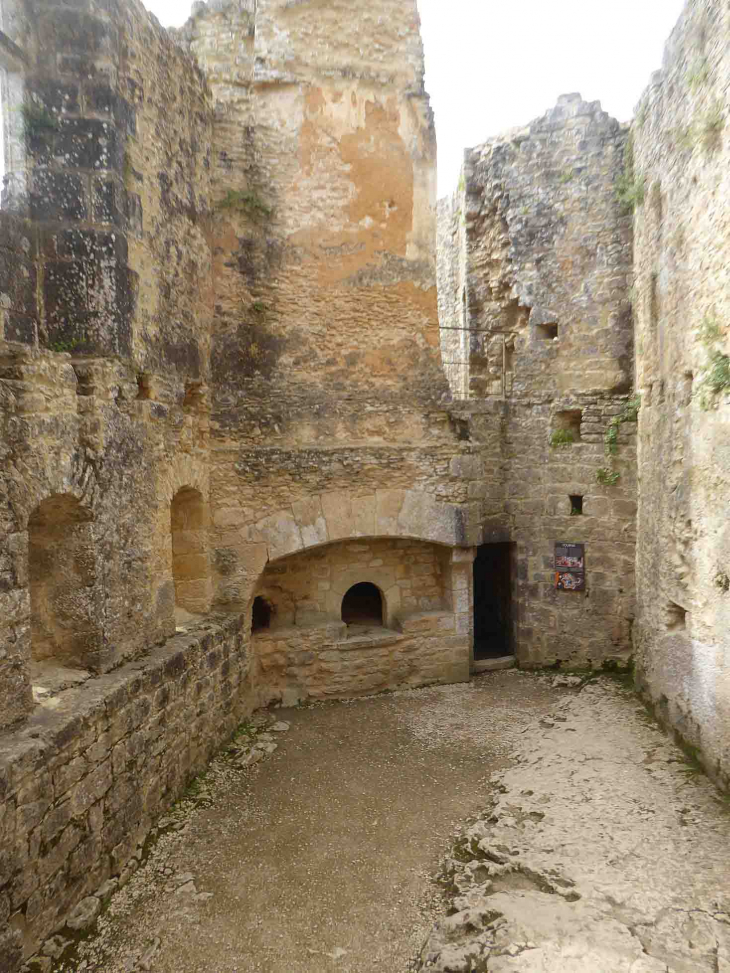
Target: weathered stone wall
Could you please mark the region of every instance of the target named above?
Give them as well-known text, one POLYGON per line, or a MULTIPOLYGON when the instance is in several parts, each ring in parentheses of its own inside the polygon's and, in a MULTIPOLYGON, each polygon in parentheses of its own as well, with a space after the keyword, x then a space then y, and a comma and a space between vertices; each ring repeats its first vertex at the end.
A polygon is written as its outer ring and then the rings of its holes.
MULTIPOLYGON (((213 176, 216 296, 212 348, 212 437, 216 458, 211 482, 214 510, 213 563, 217 604, 245 607, 266 558, 265 537, 256 548, 262 520, 278 535, 272 546, 286 554, 304 547, 291 507, 311 505, 312 524, 329 519, 319 505, 362 507, 369 525, 340 524, 322 540, 393 533, 376 526, 375 494, 411 491, 434 511, 436 524, 454 519, 453 505, 469 505, 467 485, 451 472, 451 462, 469 449, 445 409, 448 390, 439 361, 435 276, 435 136, 427 97, 423 89, 423 61, 416 4, 382 0, 364 7, 348 1, 321 6, 266 1, 256 4, 217 4, 200 10, 181 32, 209 79, 215 100, 213 176)), ((479 525, 465 512, 445 542, 468 545, 477 536, 479 525)), ((400 536, 431 537, 418 518, 400 536)))
POLYGON ((730 9, 719 0, 696 0, 687 6, 666 47, 662 71, 656 73, 638 106, 633 128, 635 185, 643 190, 643 201, 635 211, 635 299, 638 386, 642 394, 639 445, 640 499, 637 591, 638 611, 635 638, 639 678, 664 718, 691 745, 700 749, 708 770, 727 784, 730 772, 730 532, 727 510, 730 493, 730 408, 728 244, 730 237, 730 151, 728 109, 730 9))
POLYGON ((461 621, 469 611, 471 553, 411 540, 363 539, 353 542, 327 545, 268 564, 255 591, 272 609, 270 628, 254 633, 251 648, 264 698, 281 699, 289 703, 300 699, 348 696, 428 683, 464 681, 470 677, 470 631, 461 621), (366 582, 380 589, 384 626, 359 624, 349 628, 342 619, 343 599, 352 586, 366 582))
POLYGON ((453 411, 465 420, 480 454, 471 462, 499 474, 484 486, 481 522, 484 541, 516 541, 518 574, 514 592, 516 653, 523 664, 593 664, 626 659, 631 655, 630 626, 633 615, 634 525, 636 497, 633 422, 620 424, 616 456, 605 457, 604 436, 612 419, 622 414, 633 384, 630 298, 631 224, 616 196, 616 182, 622 163, 627 132, 595 103, 583 103, 579 95, 567 95, 545 116, 467 152, 461 184, 452 201, 443 203, 441 236, 449 248, 442 257, 440 282, 450 301, 456 282, 464 279, 458 311, 441 319, 445 327, 462 326, 472 329, 460 346, 448 331, 441 337, 446 356, 465 348, 464 364, 452 376, 452 389, 467 400, 453 411), (585 594, 558 592, 554 588, 553 549, 556 541, 585 542, 588 586, 585 594), (600 468, 619 477, 614 484, 596 482, 600 468), (574 515, 570 495, 583 498, 583 514, 574 515), (562 445, 554 445, 556 431, 567 434, 562 445))
POLYGON ((458 399, 468 398, 470 341, 469 320, 466 310, 466 201, 464 180, 460 180, 460 184, 452 196, 441 199, 438 204, 437 227, 437 275, 438 307, 443 367, 453 396, 458 399))
POLYGON ((2 366, 4 475, 0 484, 0 505, 5 536, 2 625, 7 647, 0 662, 11 686, 26 685, 0 717, 0 724, 10 724, 28 708, 28 664, 34 656, 51 658, 49 630, 65 662, 102 672, 174 632, 170 503, 177 489, 195 486, 208 502, 206 385, 212 303, 209 248, 199 228, 207 212, 205 147, 212 117, 201 73, 139 4, 50 6, 31 16, 21 1, 4 21, 23 53, 24 102, 10 107, 23 121, 25 198, 14 197, 12 211, 0 213, 0 240, 3 331, 2 366), (88 565, 82 572, 51 545, 39 564, 53 559, 58 581, 52 587, 28 578, 29 538, 39 507, 56 496, 81 505, 92 540, 88 565), (61 652, 61 630, 72 627, 74 614, 85 634, 72 652, 61 652), (41 611, 30 625, 33 599, 41 611))
POLYGON ((85 896, 94 894, 109 878, 125 879, 133 870, 150 827, 251 710, 247 659, 239 616, 211 620, 153 650, 142 662, 133 663, 50 700, 38 707, 23 728, 0 737, 0 956, 3 970, 13 970, 22 954, 28 956, 51 931, 61 926, 72 907, 85 896))
MULTIPOLYGON (((13 213, 0 213, 2 459, 0 482, 0 714, 10 772, 0 824, 7 854, 0 877, 0 921, 23 933, 25 953, 62 922, 71 905, 123 866, 153 820, 251 703, 287 690, 290 678, 247 664, 252 597, 267 563, 324 544, 365 536, 441 545, 442 579, 417 594, 437 608, 410 612, 380 668, 388 685, 468 678, 471 623, 471 540, 479 538, 481 501, 471 496, 470 481, 479 476, 464 422, 447 413, 448 387, 440 367, 435 290, 435 150, 415 4, 383 0, 365 10, 348 1, 312 18, 312 5, 265 2, 207 9, 184 32, 210 79, 136 2, 82 3, 49 4, 12 19, 24 60, 21 86, 30 112, 13 213), (179 655, 180 638, 214 602, 233 613, 214 639, 223 656, 202 660, 196 641, 179 655), (136 697, 117 724, 118 688, 136 697), (219 692, 214 705, 198 700, 199 688, 219 692), (179 757, 184 741, 192 741, 190 759, 179 757)), ((362 691, 362 672, 350 681, 333 670, 310 681, 314 693, 362 691)), ((309 634, 298 631, 286 651, 302 652, 309 634)), ((18 935, 8 930, 3 943, 9 956, 18 935)))
POLYGON ((255 593, 264 597, 275 608, 271 626, 314 624, 329 620, 339 621, 342 596, 352 585, 362 582, 374 583, 380 590, 385 601, 386 624, 398 624, 404 616, 415 611, 438 610, 446 607, 444 587, 444 557, 450 558, 450 549, 407 540, 377 539, 361 539, 353 542, 328 545, 269 564, 261 577, 255 593))

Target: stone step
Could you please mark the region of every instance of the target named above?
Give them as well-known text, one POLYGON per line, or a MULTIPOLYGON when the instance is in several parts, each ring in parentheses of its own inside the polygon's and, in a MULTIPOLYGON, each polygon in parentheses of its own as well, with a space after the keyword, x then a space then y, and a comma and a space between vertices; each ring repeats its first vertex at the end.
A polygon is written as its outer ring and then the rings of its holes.
POLYGON ((471 672, 473 674, 514 668, 516 663, 514 654, 500 657, 481 660, 476 660, 472 663, 471 672))

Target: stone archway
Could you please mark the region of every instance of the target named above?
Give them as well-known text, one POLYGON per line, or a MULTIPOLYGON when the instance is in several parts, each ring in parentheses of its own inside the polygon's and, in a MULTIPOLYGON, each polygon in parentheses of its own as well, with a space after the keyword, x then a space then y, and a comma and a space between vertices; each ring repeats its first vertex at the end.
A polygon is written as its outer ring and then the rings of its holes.
POLYGON ((433 682, 455 682, 469 679, 471 647, 471 551, 419 539, 383 537, 351 538, 316 546, 269 562, 251 592, 252 658, 257 686, 263 701, 347 696, 433 682), (271 628, 255 626, 254 606, 262 600, 271 606, 271 628), (375 596, 365 612, 361 603, 351 615, 347 601, 353 593, 366 591, 375 596))
POLYGON ((350 587, 342 598, 341 607, 341 620, 348 625, 370 625, 383 626, 385 614, 384 596, 378 587, 370 582, 358 582, 350 587))

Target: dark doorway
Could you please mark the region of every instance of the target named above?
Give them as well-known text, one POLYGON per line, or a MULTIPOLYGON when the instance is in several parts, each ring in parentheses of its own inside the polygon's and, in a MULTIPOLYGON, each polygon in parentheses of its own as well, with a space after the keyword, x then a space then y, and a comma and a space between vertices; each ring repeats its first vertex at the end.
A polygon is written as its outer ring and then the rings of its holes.
POLYGON ((342 602, 342 621, 349 625, 356 624, 383 625, 383 606, 381 593, 373 583, 358 583, 350 588, 346 593, 342 602))
POLYGON ((481 660, 512 655, 511 621, 512 555, 514 545, 509 543, 484 544, 478 548, 473 570, 474 590, 474 659, 481 660))
POLYGON ((272 611, 271 605, 266 600, 259 596, 254 599, 252 610, 252 634, 270 628, 272 611))

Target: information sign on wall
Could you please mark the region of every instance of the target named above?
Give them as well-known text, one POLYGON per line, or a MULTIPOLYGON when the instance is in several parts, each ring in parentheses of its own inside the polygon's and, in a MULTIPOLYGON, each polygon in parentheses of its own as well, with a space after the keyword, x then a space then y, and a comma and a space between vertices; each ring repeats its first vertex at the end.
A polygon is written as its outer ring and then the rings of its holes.
POLYGON ((585 590, 585 548, 583 544, 576 544, 559 542, 555 544, 555 589, 574 592, 585 590))

